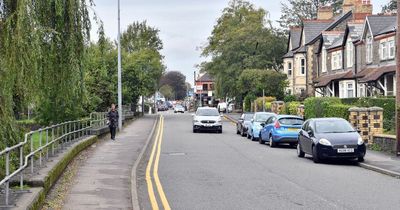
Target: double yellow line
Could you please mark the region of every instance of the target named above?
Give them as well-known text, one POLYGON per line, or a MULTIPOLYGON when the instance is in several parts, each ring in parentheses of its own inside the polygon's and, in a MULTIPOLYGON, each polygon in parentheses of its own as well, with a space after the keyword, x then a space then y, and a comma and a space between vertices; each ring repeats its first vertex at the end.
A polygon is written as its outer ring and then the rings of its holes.
POLYGON ((153 186, 153 181, 151 175, 151 171, 153 165, 153 176, 156 187, 164 209, 166 210, 170 210, 171 209, 165 194, 158 175, 158 170, 161 151, 161 146, 163 138, 162 139, 163 135, 164 117, 160 115, 156 137, 150 156, 149 161, 147 165, 146 172, 146 179, 148 191, 149 196, 151 205, 153 210, 158 210, 159 208, 155 194, 153 186), (154 166, 153 164, 154 161, 154 166))

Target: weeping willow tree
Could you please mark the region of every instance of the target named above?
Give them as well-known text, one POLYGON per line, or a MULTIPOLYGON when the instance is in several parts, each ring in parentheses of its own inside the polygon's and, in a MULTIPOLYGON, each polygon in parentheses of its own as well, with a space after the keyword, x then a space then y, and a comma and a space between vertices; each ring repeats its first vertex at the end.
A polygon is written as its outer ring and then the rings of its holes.
POLYGON ((82 105, 84 101, 84 84, 83 80, 84 70, 84 58, 86 47, 89 41, 90 21, 88 7, 93 5, 93 0, 0 0, 0 135, 0 149, 13 144, 21 140, 16 125, 13 111, 15 107, 24 106, 34 104, 38 107, 39 117, 44 124, 53 123, 70 119, 74 119, 82 114, 82 105))

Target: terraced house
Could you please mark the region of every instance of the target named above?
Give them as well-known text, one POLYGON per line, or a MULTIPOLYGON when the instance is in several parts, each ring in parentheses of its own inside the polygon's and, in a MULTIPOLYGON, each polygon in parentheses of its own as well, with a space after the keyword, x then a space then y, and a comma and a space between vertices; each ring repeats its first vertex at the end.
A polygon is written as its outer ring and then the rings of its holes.
POLYGON ((303 96, 333 96, 343 98, 381 95, 388 96, 394 95, 395 85, 394 77, 395 67, 395 53, 396 17, 389 15, 372 15, 372 5, 370 0, 344 0, 342 14, 333 17, 332 7, 320 7, 317 20, 304 20, 301 28, 291 28, 289 35, 288 53, 284 56, 284 72, 288 75, 289 85, 287 93, 303 96))

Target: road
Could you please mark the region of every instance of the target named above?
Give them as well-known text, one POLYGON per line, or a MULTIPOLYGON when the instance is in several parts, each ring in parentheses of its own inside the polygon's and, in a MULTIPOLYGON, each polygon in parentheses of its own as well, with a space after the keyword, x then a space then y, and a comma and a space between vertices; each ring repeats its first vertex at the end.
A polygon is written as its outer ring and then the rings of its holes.
MULTIPOLYGON (((249 140, 236 134, 234 125, 230 122, 225 120, 223 134, 209 133, 192 133, 191 120, 191 114, 183 114, 163 113, 164 120, 161 151, 158 174, 168 202, 172 209, 400 209, 400 180, 358 167, 356 161, 338 161, 321 164, 314 164, 310 158, 298 158, 295 149, 287 147, 273 148, 249 140)), ((144 179, 140 179, 139 190, 142 209, 151 209, 144 179)), ((161 199, 157 197, 158 202, 161 208, 161 199)), ((147 166, 143 163, 141 167, 147 166)))

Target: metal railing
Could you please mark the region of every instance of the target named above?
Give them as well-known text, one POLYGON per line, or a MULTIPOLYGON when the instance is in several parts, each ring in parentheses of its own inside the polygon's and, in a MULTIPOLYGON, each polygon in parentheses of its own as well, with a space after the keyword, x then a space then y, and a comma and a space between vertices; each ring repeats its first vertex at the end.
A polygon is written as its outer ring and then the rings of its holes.
MULTIPOLYGON (((24 187, 24 170, 30 166, 30 173, 33 174, 35 167, 41 168, 44 160, 42 159, 49 160, 49 152, 53 157, 56 152, 63 150, 66 146, 79 139, 90 134, 89 129, 107 126, 107 112, 95 112, 90 114, 90 118, 74 121, 70 121, 54 125, 34 131, 25 134, 24 141, 0 151, 0 158, 4 158, 5 172, 5 176, 0 182, 0 186, 5 186, 5 207, 9 207, 10 183, 11 180, 19 175, 19 180, 20 190, 23 191, 24 187), (14 170, 11 169, 13 158, 18 160, 19 163, 17 163, 14 170), (35 166, 35 161, 37 162, 35 166)), ((123 119, 127 118, 131 118, 134 116, 134 112, 123 110, 123 119)))

